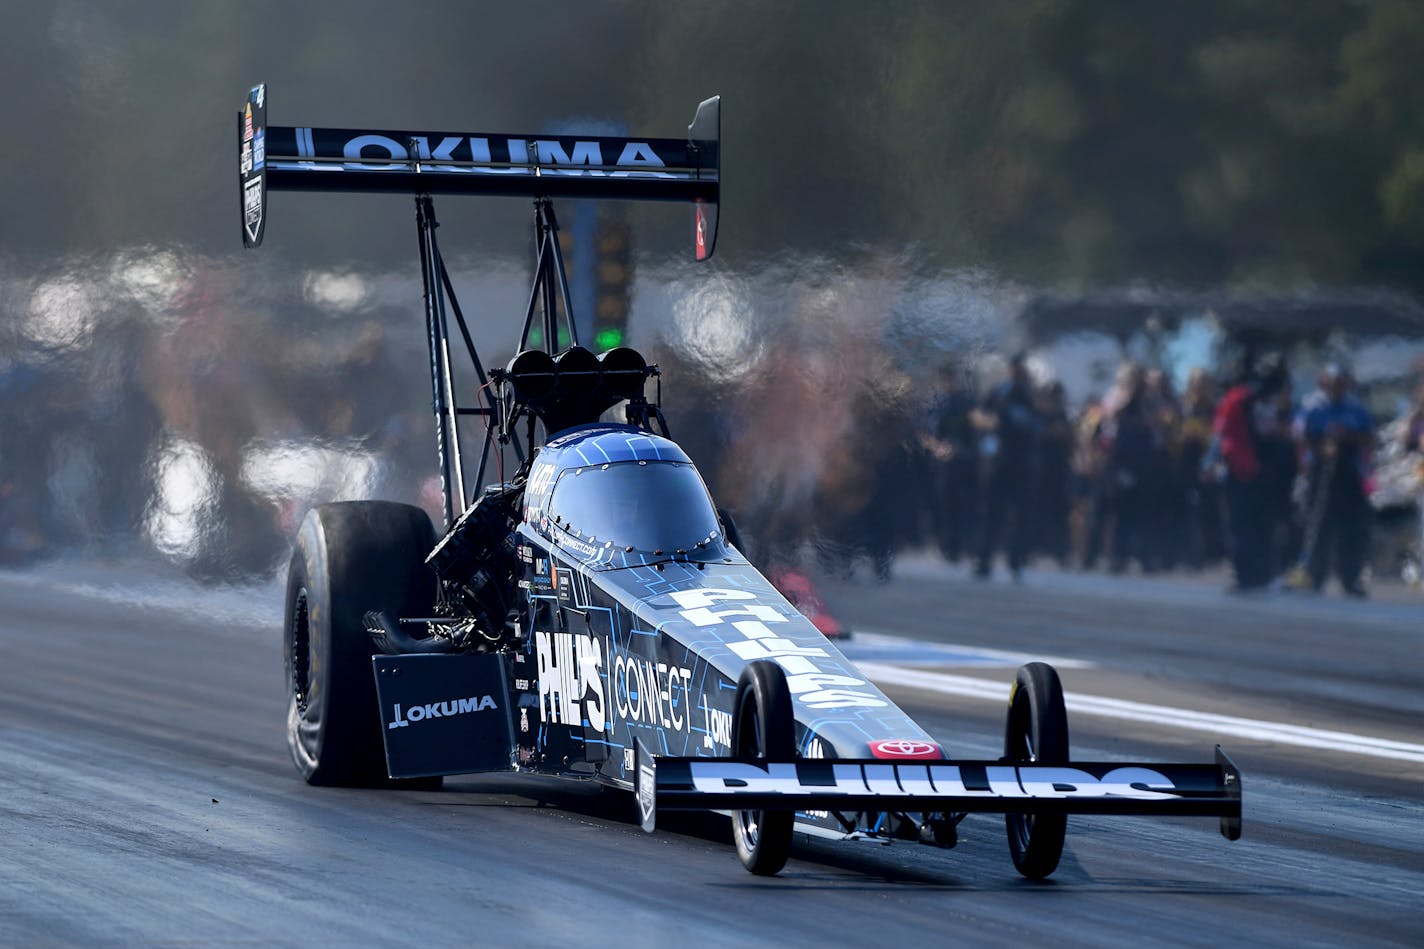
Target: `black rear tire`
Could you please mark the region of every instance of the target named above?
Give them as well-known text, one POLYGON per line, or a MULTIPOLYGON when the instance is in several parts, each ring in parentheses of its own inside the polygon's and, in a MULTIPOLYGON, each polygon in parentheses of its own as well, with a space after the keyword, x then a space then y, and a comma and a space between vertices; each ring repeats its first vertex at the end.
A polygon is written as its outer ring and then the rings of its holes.
POLYGON ((308 784, 332 786, 378 786, 431 789, 441 786, 440 777, 398 781, 388 779, 371 656, 375 651, 362 619, 367 611, 384 611, 394 617, 430 615, 437 581, 423 561, 435 542, 430 518, 420 508, 391 502, 357 501, 322 505, 309 512, 299 531, 288 574, 284 651, 288 690, 287 737, 294 764, 308 784))
MULTIPOLYGON (((732 755, 787 762, 795 757, 794 717, 790 691, 781 667, 769 661, 759 660, 748 664, 739 676, 733 724, 732 755)), ((790 810, 733 811, 733 833, 738 855, 746 869, 757 875, 775 875, 784 867, 789 855, 795 814, 790 810)))
MULTIPOLYGON (((1066 711, 1060 679, 1055 669, 1046 663, 1034 662, 1019 668, 1011 696, 1005 731, 1005 760, 1009 762, 1066 765, 1069 758, 1069 740, 1066 711)), ((1065 841, 1066 815, 1007 814, 1006 822, 1010 852, 1016 869, 1028 879, 1044 879, 1058 867, 1065 841)))

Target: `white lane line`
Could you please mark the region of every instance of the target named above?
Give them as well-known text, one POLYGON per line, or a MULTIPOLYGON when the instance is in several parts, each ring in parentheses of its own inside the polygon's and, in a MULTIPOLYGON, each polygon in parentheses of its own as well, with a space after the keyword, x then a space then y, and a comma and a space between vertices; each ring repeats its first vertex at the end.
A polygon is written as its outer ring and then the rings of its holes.
POLYGON ((867 661, 893 664, 982 665, 1018 666, 1035 660, 1049 663, 1058 668, 1091 668, 1095 664, 1082 660, 1006 651, 974 646, 915 639, 900 635, 857 629, 853 637, 838 645, 842 652, 855 661, 857 654, 865 654, 867 661))
MULTIPOLYGON (((1424 763, 1424 745, 1341 732, 1193 711, 1078 693, 1066 692, 1065 703, 1070 712, 1238 737, 1303 747, 1420 763, 1424 763)), ((876 683, 905 686, 949 695, 1008 702, 1007 685, 973 677, 911 669, 880 663, 864 662, 856 665, 876 683)))

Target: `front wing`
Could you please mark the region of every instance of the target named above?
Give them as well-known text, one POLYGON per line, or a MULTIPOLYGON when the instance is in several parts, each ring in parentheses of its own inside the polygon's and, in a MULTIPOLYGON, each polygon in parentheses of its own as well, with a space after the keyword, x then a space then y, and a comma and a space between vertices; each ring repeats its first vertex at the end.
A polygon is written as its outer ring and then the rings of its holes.
POLYGON ((1160 816, 1219 816, 1222 835, 1233 841, 1241 836, 1241 774, 1218 745, 1214 764, 1174 763, 1071 762, 1063 765, 1010 763, 1003 761, 946 761, 891 763, 881 760, 815 759, 775 762, 745 758, 681 758, 653 756, 639 742, 636 751, 636 786, 640 820, 645 831, 654 830, 657 810, 748 810, 769 809, 895 812, 1155 815, 1160 816))

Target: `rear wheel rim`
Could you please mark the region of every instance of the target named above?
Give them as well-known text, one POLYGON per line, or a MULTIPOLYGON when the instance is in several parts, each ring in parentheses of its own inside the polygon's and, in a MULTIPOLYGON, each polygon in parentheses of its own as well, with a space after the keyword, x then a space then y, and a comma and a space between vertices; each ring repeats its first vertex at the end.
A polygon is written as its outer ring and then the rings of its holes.
POLYGON ((291 680, 289 684, 294 705, 299 716, 305 716, 310 701, 310 670, 311 664, 309 614, 307 592, 304 588, 299 590, 296 596, 291 619, 292 629, 291 680))

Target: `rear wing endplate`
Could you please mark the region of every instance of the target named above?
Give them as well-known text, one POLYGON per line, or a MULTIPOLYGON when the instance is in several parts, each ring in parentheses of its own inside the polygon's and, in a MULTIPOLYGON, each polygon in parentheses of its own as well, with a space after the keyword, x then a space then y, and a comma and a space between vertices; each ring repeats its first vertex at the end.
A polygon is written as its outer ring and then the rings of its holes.
POLYGON ((741 758, 676 758, 651 755, 639 742, 635 751, 635 780, 640 820, 645 830, 654 830, 657 810, 699 809, 829 811, 1150 815, 1163 816, 1218 816, 1223 836, 1235 841, 1241 834, 1241 777, 1238 769, 1218 746, 1215 764, 1131 764, 1119 762, 1072 762, 1063 765, 1017 764, 1001 761, 961 761, 889 763, 882 760, 800 759, 783 763, 741 758))
POLYGON ((265 230, 266 197, 269 190, 526 196, 531 197, 685 201, 694 203, 694 246, 697 260, 709 259, 715 247, 719 193, 720 96, 701 102, 685 139, 460 132, 342 129, 266 125, 266 85, 253 86, 238 117, 240 178, 244 246, 257 247, 265 230))

